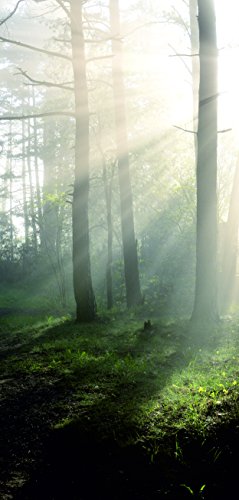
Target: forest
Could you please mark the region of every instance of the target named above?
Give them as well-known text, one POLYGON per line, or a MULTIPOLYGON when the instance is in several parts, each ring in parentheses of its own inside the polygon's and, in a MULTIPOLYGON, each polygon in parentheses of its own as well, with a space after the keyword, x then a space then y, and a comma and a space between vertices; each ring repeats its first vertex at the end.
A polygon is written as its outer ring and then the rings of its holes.
POLYGON ((5 500, 131 500, 237 499, 237 467, 239 456, 239 249, 239 134, 238 105, 239 67, 238 0, 9 0, 1 0, 0 13, 0 425, 0 499, 5 500))

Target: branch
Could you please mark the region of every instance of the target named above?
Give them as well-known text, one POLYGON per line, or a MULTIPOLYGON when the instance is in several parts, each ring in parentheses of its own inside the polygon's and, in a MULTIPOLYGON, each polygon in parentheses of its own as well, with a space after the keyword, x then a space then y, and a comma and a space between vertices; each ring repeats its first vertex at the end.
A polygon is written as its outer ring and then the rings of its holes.
POLYGON ((14 15, 17 10, 19 5, 22 2, 26 0, 19 0, 13 10, 6 18, 0 21, 0 26, 5 23, 14 15))
MULTIPOLYGON (((197 136, 197 132, 195 131, 190 130, 183 128, 179 126, 173 125, 173 127, 188 133, 196 134, 197 136)), ((219 133, 217 134, 226 133, 232 131, 232 128, 227 128, 229 129, 224 129, 216 132, 219 133)))
POLYGON ((60 88, 66 90, 73 91, 74 89, 73 87, 69 87, 63 84, 59 84, 51 82, 43 81, 36 80, 29 76, 26 71, 25 71, 20 68, 16 68, 18 69, 20 73, 15 73, 16 75, 21 74, 34 84, 37 85, 41 85, 49 87, 55 87, 60 88))
POLYGON ((194 134, 198 134, 197 133, 196 131, 189 130, 179 126, 173 125, 173 127, 188 133, 194 134))
POLYGON ((55 37, 53 37, 53 39, 54 41, 66 44, 66 43, 71 44, 71 40, 69 39, 63 39, 55 37))
MULTIPOLYGON (((87 44, 97 44, 102 43, 113 40, 114 39, 123 41, 123 37, 115 36, 110 36, 108 37, 107 37, 99 39, 93 39, 85 38, 84 41, 87 44)), ((66 44, 71 44, 71 40, 69 39, 64 39, 56 37, 53 38, 54 41, 66 44)))
POLYGON ((226 133, 233 130, 231 129, 233 128, 229 128, 227 129, 221 130, 216 133, 226 133))
POLYGON ((0 41, 4 42, 2 43, 7 43, 14 44, 21 47, 25 48, 42 53, 43 53, 49 56, 53 56, 65 59, 66 60, 71 61, 71 57, 67 56, 63 54, 52 51, 49 51, 44 49, 20 42, 5 38, 1 36, 0 37, 0 41))
POLYGON ((32 118, 39 118, 51 116, 66 116, 75 118, 75 114, 74 112, 62 111, 54 111, 52 112, 45 112, 37 114, 30 114, 18 116, 16 115, 6 115, 0 116, 0 121, 10 121, 27 119, 32 118))
POLYGON ((112 90, 113 86, 110 82, 100 79, 96 78, 98 79, 90 79, 91 84, 93 82, 94 82, 103 84, 111 88, 112 90))
MULTIPOLYGON (((182 53, 177 53, 173 54, 170 54, 169 57, 192 57, 199 56, 199 53, 192 54, 182 53)), ((170 44, 168 45, 172 48, 173 48, 170 44)), ((173 50, 175 50, 174 48, 173 50)))
POLYGON ((149 21, 136 27, 122 35, 122 39, 123 38, 127 37, 139 30, 147 26, 149 26, 155 24, 167 24, 170 22, 167 20, 161 20, 157 21, 149 21))
POLYGON ((173 10, 176 15, 176 20, 178 15, 178 19, 182 22, 181 23, 186 31, 190 39, 190 30, 188 26, 179 12, 174 6, 173 9, 173 10))
POLYGON ((98 56, 90 58, 86 60, 86 63, 88 63, 99 60, 110 58, 114 57, 113 54, 109 54, 111 55, 98 56))
POLYGON ((169 55, 169 57, 173 57, 177 56, 180 57, 181 60, 185 67, 189 73, 192 78, 192 72, 190 68, 184 60, 183 57, 183 55, 178 54, 175 48, 170 44, 167 45, 176 53, 173 55, 169 55))
POLYGON ((225 93, 225 91, 223 92, 219 92, 213 95, 203 99, 199 101, 199 107, 204 105, 208 104, 219 97, 221 94, 225 93))
POLYGON ((71 14, 69 10, 67 9, 62 1, 63 0, 56 0, 57 2, 64 11, 68 17, 70 20, 71 18, 71 14))

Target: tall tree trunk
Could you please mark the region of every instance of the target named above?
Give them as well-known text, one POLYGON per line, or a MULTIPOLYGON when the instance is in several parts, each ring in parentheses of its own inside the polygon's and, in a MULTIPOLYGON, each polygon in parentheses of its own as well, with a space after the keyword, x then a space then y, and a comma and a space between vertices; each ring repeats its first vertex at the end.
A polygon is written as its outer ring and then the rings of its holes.
POLYGON ((129 161, 125 98, 123 75, 122 50, 122 41, 120 37, 120 25, 119 0, 110 0, 110 17, 112 40, 112 48, 113 54, 112 71, 114 102, 117 152, 119 179, 122 235, 125 277, 127 306, 131 307, 141 303, 142 299, 141 295, 138 265, 137 246, 135 236, 132 194, 129 161))
POLYGON ((66 308, 67 302, 66 279, 62 250, 62 245, 63 223, 63 212, 64 208, 60 207, 59 208, 57 214, 58 215, 57 226, 57 233, 56 248, 57 270, 57 280, 58 284, 60 301, 62 306, 66 308))
POLYGON ((12 124, 11 121, 9 127, 8 148, 8 162, 9 184, 9 221, 10 243, 10 260, 13 261, 14 257, 14 238, 13 217, 13 173, 12 156, 13 152, 12 151, 12 124))
POLYGON ((222 312, 226 312, 226 311, 231 303, 235 286, 237 261, 238 247, 239 214, 239 198, 238 194, 239 182, 239 155, 238 157, 233 182, 233 183, 228 214, 223 241, 222 269, 221 273, 220 288, 221 293, 220 308, 222 312))
POLYGON ((75 177, 74 181, 72 213, 73 247, 73 276, 74 292, 76 304, 76 317, 77 321, 90 321, 95 318, 96 310, 95 298, 92 285, 90 257, 89 230, 88 210, 89 192, 89 116, 88 95, 86 71, 85 50, 82 16, 82 8, 83 2, 78 0, 71 0, 70 4, 71 8, 71 25, 72 57, 74 80, 75 106, 75 177))
MULTIPOLYGON (((38 150, 38 142, 37 123, 37 119, 33 117, 33 130, 34 152, 34 165, 35 169, 36 189, 37 212, 38 218, 38 225, 39 227, 40 243, 42 247, 43 239, 43 223, 42 206, 41 191, 39 173, 38 150)), ((34 86, 32 89, 32 97, 33 107, 35 110, 35 97, 34 86)))
POLYGON ((110 165, 111 170, 108 176, 107 163, 104 153, 102 149, 102 129, 100 115, 98 111, 98 126, 99 142, 98 146, 102 161, 102 177, 104 190, 106 210, 107 232, 107 252, 106 275, 106 284, 107 306, 109 310, 113 307, 113 280, 112 276, 113 254, 113 232, 112 209, 112 191, 114 172, 114 163, 110 165))
POLYGON ((25 120, 22 120, 21 124, 22 128, 22 185, 23 207, 24 230, 24 240, 25 246, 24 244, 23 264, 23 268, 24 272, 27 269, 28 263, 27 261, 29 249, 29 224, 28 205, 27 201, 26 178, 26 141, 25 124, 25 120))
POLYGON ((103 180, 105 196, 106 205, 107 225, 107 255, 106 278, 107 303, 107 308, 110 309, 113 307, 113 283, 112 274, 113 252, 112 248, 113 240, 113 235, 112 212, 112 188, 113 172, 111 172, 111 177, 108 181, 107 176, 106 164, 103 158, 103 180))
POLYGON ((25 246, 27 251, 29 247, 29 225, 28 210, 27 202, 26 181, 26 150, 25 143, 26 145, 25 128, 25 122, 26 121, 22 120, 22 182, 23 204, 23 210, 24 224, 25 246))
POLYGON ((199 16, 200 70, 198 126, 197 184, 197 230, 196 253, 196 278, 195 299, 192 320, 198 323, 203 321, 211 323, 218 319, 217 290, 217 97, 218 93, 217 84, 217 52, 216 25, 214 4, 213 0, 198 0, 199 16))
POLYGON ((30 208, 32 224, 32 238, 33 246, 35 254, 37 254, 37 248, 38 244, 37 239, 37 231, 35 213, 34 193, 33 180, 32 170, 31 153, 32 155, 31 146, 31 120, 29 117, 28 122, 28 138, 27 163, 27 167, 29 179, 30 201, 30 208))
POLYGON ((43 247, 47 254, 50 261, 54 260, 57 235, 57 223, 58 217, 57 213, 58 209, 56 201, 54 201, 54 197, 56 194, 56 184, 55 161, 55 122, 51 120, 44 121, 43 134, 43 173, 44 171, 43 180, 43 230, 42 234, 43 242, 43 247))
POLYGON ((190 25, 190 39, 191 43, 192 65, 192 83, 193 105, 193 129, 195 132, 194 138, 195 154, 195 160, 197 163, 197 137, 196 133, 198 129, 198 106, 199 84, 199 67, 197 54, 199 49, 199 37, 197 15, 198 17, 198 7, 197 0, 189 0, 190 25))

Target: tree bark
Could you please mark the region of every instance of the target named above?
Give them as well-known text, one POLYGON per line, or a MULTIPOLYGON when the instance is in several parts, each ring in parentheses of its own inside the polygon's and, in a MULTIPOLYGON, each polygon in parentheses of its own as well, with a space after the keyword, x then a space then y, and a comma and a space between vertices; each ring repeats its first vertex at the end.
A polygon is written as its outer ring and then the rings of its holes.
POLYGON ((14 257, 14 237, 13 216, 13 175, 12 154, 12 127, 11 122, 9 126, 8 147, 8 163, 9 185, 9 220, 10 252, 10 259, 13 263, 14 257))
POLYGON ((25 122, 26 121, 22 120, 22 173, 22 184, 23 202, 23 206, 24 228, 24 235, 25 251, 24 255, 23 264, 24 270, 25 268, 25 264, 27 264, 27 257, 29 249, 29 223, 28 206, 27 201, 26 178, 26 149, 25 145, 26 143, 25 122))
POLYGON ((213 0, 198 0, 199 41, 200 47, 200 73, 199 96, 198 127, 197 183, 197 229, 196 252, 196 276, 195 299, 192 320, 196 322, 207 322, 211 323, 218 319, 217 290, 217 98, 218 94, 217 83, 217 49, 215 13, 213 0))
POLYGON ((132 194, 130 173, 128 144, 125 101, 125 94, 123 76, 122 49, 122 41, 120 37, 120 25, 119 0, 110 0, 110 18, 112 37, 112 46, 113 56, 112 69, 113 87, 114 103, 117 153, 119 180, 120 198, 121 220, 125 278, 127 307, 132 307, 141 303, 142 299, 140 287, 138 264, 137 248, 135 236, 134 223, 132 194))
POLYGON ((239 179, 239 155, 238 157, 233 182, 233 183, 228 214, 223 241, 222 270, 221 269, 220 292, 220 310, 225 313, 232 301, 235 287, 238 249, 239 211, 239 199, 238 195, 239 179))
POLYGON ((89 190, 89 114, 85 51, 82 17, 82 6, 83 2, 78 0, 71 0, 70 4, 71 10, 71 26, 72 56, 74 79, 75 109, 75 174, 73 194, 72 215, 73 243, 73 276, 74 292, 76 304, 76 318, 78 322, 94 320, 96 313, 96 304, 92 285, 90 255, 89 228, 88 212, 89 190))
POLYGON ((199 67, 197 54, 199 49, 199 38, 197 17, 198 13, 198 9, 197 0, 190 0, 189 3, 190 25, 190 40, 191 44, 192 64, 192 83, 193 105, 193 130, 196 132, 194 137, 195 155, 195 161, 197 161, 197 135, 196 135, 198 128, 198 107, 199 85, 199 67))
POLYGON ((113 305, 113 284, 112 273, 113 255, 113 251, 112 247, 113 243, 113 234, 112 211, 112 188, 113 172, 111 172, 111 177, 109 181, 107 178, 107 172, 105 162, 103 158, 103 180, 105 196, 106 205, 107 225, 107 255, 106 278, 107 303, 107 309, 112 309, 113 305))
POLYGON ((27 167, 29 180, 30 202, 31 224, 32 222, 32 242, 35 254, 36 256, 37 254, 38 247, 37 234, 36 220, 35 213, 34 193, 33 180, 32 172, 31 151, 31 126, 30 119, 28 119, 28 130, 27 128, 28 136, 27 158, 27 167))
MULTIPOLYGON (((41 191, 39 173, 38 150, 38 139, 37 120, 35 116, 33 119, 33 129, 34 151, 34 166, 35 170, 36 188, 37 213, 38 217, 38 223, 40 240, 40 244, 42 247, 43 241, 43 226, 42 203, 41 191)), ((35 95, 34 86, 32 89, 32 96, 33 108, 35 109, 36 104, 35 99, 35 95)))

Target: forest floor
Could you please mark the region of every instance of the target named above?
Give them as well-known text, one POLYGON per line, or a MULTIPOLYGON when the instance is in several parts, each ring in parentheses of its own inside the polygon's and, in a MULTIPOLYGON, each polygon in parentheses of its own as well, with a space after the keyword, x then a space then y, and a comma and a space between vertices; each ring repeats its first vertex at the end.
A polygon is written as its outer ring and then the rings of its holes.
POLYGON ((155 318, 145 325, 143 315, 130 313, 108 317, 87 325, 76 324, 68 317, 39 319, 33 311, 18 312, 3 309, 1 313, 0 338, 0 381, 1 401, 0 412, 1 444, 0 499, 5 500, 102 500, 149 500, 166 498, 172 500, 192 498, 233 500, 238 498, 239 412, 239 326, 238 320, 226 319, 210 333, 207 345, 192 336, 189 322, 162 322, 155 318))

